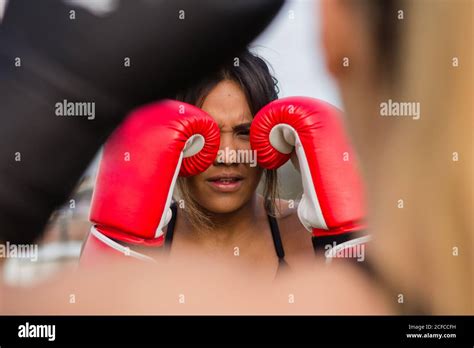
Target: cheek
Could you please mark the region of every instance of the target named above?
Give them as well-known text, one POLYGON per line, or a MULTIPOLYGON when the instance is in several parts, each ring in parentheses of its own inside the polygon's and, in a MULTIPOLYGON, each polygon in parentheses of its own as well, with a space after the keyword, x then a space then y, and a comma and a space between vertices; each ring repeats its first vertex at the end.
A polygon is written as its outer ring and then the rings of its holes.
POLYGON ((263 173, 263 169, 257 166, 255 167, 249 167, 247 174, 248 180, 249 181, 248 185, 255 188, 257 187, 259 182, 261 178, 263 173))
POLYGON ((187 186, 189 190, 191 195, 193 195, 195 199, 199 197, 195 196, 199 196, 199 192, 203 190, 205 182, 204 179, 204 173, 199 174, 188 178, 187 179, 187 186))
MULTIPOLYGON (((236 148, 239 149, 247 150, 251 150, 251 148, 250 141, 248 137, 244 137, 246 138, 241 138, 237 140, 236 145, 237 145, 236 148)), ((253 169, 252 167, 251 169, 253 169)))

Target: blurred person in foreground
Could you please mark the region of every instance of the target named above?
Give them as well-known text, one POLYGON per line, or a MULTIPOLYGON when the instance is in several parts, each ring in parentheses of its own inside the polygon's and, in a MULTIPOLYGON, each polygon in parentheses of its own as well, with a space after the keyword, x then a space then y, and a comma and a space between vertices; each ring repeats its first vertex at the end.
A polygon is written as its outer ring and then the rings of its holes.
POLYGON ((193 266, 179 264, 144 267, 141 263, 139 273, 130 265, 117 264, 103 267, 87 274, 69 274, 49 284, 33 289, 2 289, 3 311, 9 313, 70 313, 239 314, 250 313, 273 314, 351 314, 409 313, 416 314, 472 314, 472 187, 472 61, 472 3, 468 1, 443 2, 439 1, 358 1, 332 0, 322 2, 323 32, 328 67, 339 83, 349 122, 349 129, 360 155, 369 187, 370 227, 374 240, 368 248, 367 257, 370 267, 358 268, 339 259, 328 267, 319 260, 274 282, 264 283, 240 270, 228 270, 227 265, 210 262, 205 256, 194 255, 193 266), (419 102, 418 115, 382 117, 383 102, 391 105, 389 114, 396 115, 393 102, 419 102), (114 281, 120 284, 111 295, 108 284, 114 281))
POLYGON ((473 180, 473 61, 472 42, 473 2, 468 0, 450 1, 366 1, 324 0, 322 4, 323 36, 328 68, 338 82, 348 117, 349 128, 362 161, 368 186, 369 218, 374 239, 369 255, 375 278, 397 312, 445 314, 462 314, 473 313, 473 180), (349 58, 349 64, 344 64, 345 58, 349 58))

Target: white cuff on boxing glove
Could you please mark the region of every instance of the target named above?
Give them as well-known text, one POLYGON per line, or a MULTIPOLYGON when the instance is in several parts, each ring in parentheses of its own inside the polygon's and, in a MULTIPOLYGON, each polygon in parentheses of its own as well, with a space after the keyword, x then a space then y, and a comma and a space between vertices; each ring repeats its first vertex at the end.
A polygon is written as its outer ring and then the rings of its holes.
POLYGON ((294 165, 301 175, 303 190, 303 194, 297 210, 299 219, 306 229, 311 233, 313 228, 328 229, 326 222, 324 218, 311 175, 307 159, 297 132, 294 128, 287 124, 280 124, 272 128, 269 137, 271 145, 277 150, 282 153, 289 154, 293 152, 291 159, 294 165))
POLYGON ((91 226, 90 232, 92 236, 93 236, 106 245, 112 249, 126 256, 129 256, 137 259, 141 261, 154 262, 156 261, 150 257, 132 250, 128 247, 122 245, 111 239, 100 232, 93 226, 91 226))

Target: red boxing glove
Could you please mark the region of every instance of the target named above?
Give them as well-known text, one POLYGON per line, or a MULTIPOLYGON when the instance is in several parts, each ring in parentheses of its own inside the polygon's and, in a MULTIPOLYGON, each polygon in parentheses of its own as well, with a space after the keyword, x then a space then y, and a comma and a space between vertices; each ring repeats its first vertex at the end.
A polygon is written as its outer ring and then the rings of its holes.
POLYGON ((305 97, 290 97, 273 101, 258 112, 252 123, 250 131, 250 140, 252 148, 257 151, 257 158, 260 166, 270 169, 276 169, 291 159, 301 174, 304 192, 298 208, 298 217, 306 229, 312 232, 314 237, 332 240, 344 241, 350 238, 349 233, 364 229, 365 207, 362 181, 356 165, 354 153, 344 130, 339 110, 327 103, 316 99, 305 97))
POLYGON ((197 107, 179 101, 165 101, 144 106, 133 112, 109 139, 105 145, 93 195, 90 216, 90 220, 94 225, 84 248, 82 258, 104 249, 105 245, 98 245, 98 240, 115 250, 141 259, 148 258, 123 246, 116 241, 140 245, 159 246, 163 244, 163 228, 171 218, 170 206, 173 192, 178 174, 182 176, 191 176, 205 171, 215 160, 220 144, 220 135, 218 126, 209 115, 197 107))

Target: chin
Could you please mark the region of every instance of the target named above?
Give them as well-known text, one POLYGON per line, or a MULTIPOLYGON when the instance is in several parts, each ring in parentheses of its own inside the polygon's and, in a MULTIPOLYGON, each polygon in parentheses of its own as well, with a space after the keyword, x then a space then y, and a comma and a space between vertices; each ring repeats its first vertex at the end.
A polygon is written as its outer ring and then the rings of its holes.
POLYGON ((205 200, 198 200, 198 202, 201 206, 207 210, 212 213, 218 214, 222 214, 231 213, 238 210, 245 204, 247 200, 242 197, 234 197, 237 195, 229 195, 225 196, 220 194, 218 198, 216 195, 207 195, 205 200))

